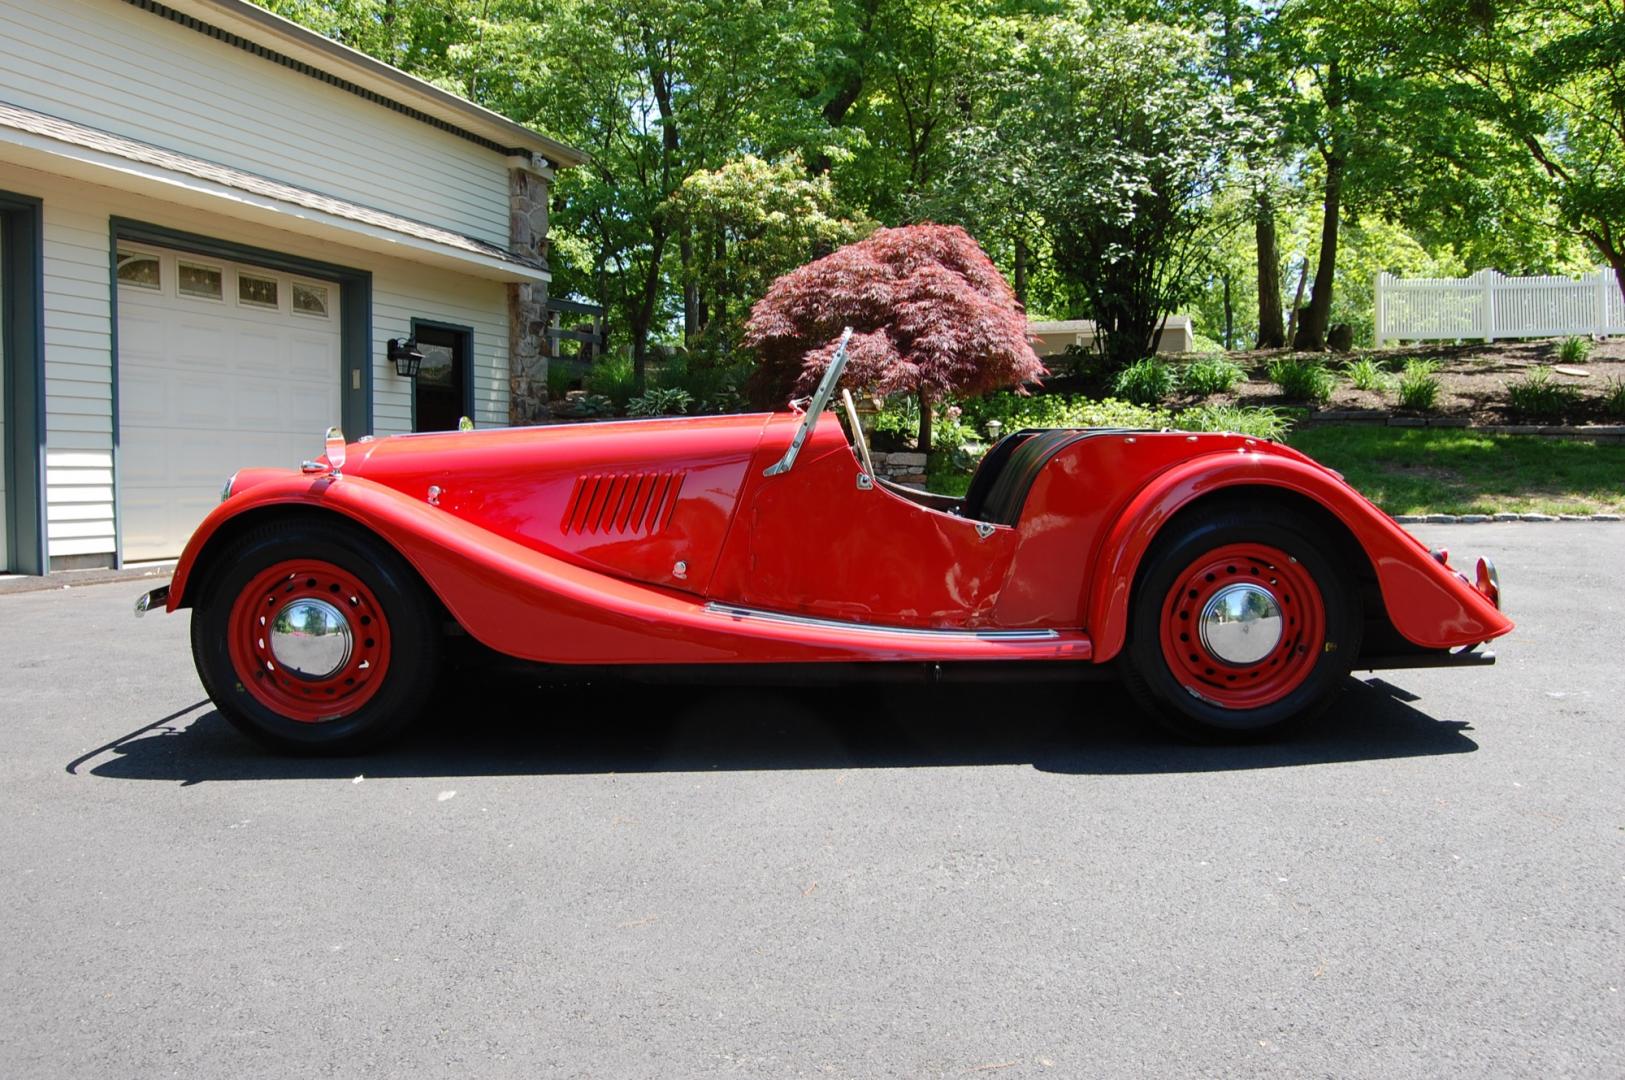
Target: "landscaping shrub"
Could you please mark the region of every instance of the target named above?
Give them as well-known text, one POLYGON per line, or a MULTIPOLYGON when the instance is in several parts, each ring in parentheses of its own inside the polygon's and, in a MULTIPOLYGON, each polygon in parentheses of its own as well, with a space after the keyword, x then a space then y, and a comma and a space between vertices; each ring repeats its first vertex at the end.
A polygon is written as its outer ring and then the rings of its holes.
POLYGON ((1534 418, 1559 418, 1577 405, 1580 394, 1577 387, 1555 381, 1551 369, 1545 366, 1536 366, 1522 379, 1509 383, 1507 389, 1509 407, 1514 414, 1534 418))
POLYGON ((1592 344, 1590 340, 1580 336, 1570 336, 1565 338, 1560 342, 1558 350, 1558 360, 1565 364, 1582 364, 1586 362, 1591 352, 1592 344))
POLYGON ((637 391, 637 379, 632 360, 628 355, 606 357, 595 365, 586 376, 586 388, 596 394, 608 398, 618 410, 624 409, 637 391))
POLYGON ((549 399, 555 401, 562 399, 574 386, 576 379, 573 370, 561 363, 550 363, 547 372, 547 387, 549 399))
POLYGON ((627 415, 635 417, 647 417, 685 414, 693 403, 693 399, 689 392, 679 387, 652 387, 642 393, 631 398, 627 406, 627 415))
POLYGON ((1428 411, 1434 408, 1440 389, 1440 383, 1436 373, 1438 366, 1434 361, 1412 358, 1405 365, 1398 382, 1399 402, 1402 407, 1422 411, 1428 411))
POLYGON ((1625 378, 1616 377, 1605 382, 1602 404, 1604 411, 1612 417, 1625 419, 1625 378))
POLYGON ((1386 390, 1390 380, 1378 362, 1368 356, 1348 361, 1345 372, 1352 386, 1356 389, 1381 393, 1386 390))
POLYGON ((1235 384, 1245 378, 1245 371, 1234 362, 1222 357, 1192 362, 1185 366, 1180 375, 1180 385, 1186 391, 1192 394, 1203 396, 1228 392, 1235 384))
POLYGON ((553 408, 553 415, 564 418, 601 418, 613 416, 617 410, 613 402, 607 397, 601 394, 593 394, 589 393, 579 398, 568 399, 553 408))
POLYGON ((1264 439, 1278 440, 1286 434, 1290 426, 1289 418, 1276 409, 1265 407, 1243 407, 1231 405, 1205 404, 1182 411, 1176 416, 1174 426, 1181 430, 1206 432, 1221 431, 1234 432, 1264 439))
POLYGON ((1268 371, 1270 381, 1276 385, 1288 399, 1322 404, 1329 400, 1335 387, 1334 377, 1319 360, 1312 360, 1280 358, 1271 362, 1268 371))
POLYGON ((1132 403, 1142 405, 1155 405, 1167 398, 1174 388, 1175 380, 1172 370, 1162 361, 1155 357, 1147 357, 1137 361, 1120 371, 1113 381, 1113 392, 1132 403))

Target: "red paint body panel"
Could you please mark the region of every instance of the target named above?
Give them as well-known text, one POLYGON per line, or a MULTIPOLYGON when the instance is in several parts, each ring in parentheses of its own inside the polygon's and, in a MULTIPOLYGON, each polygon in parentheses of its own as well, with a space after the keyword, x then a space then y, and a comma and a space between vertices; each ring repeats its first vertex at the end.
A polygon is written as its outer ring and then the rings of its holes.
POLYGON ((1344 522, 1369 554, 1396 628, 1417 646, 1445 648, 1485 641, 1512 628, 1494 606, 1336 476, 1288 448, 1231 435, 1099 432, 1070 443, 1036 474, 1016 526, 988 526, 923 506, 878 486, 860 489, 858 463, 834 414, 823 415, 789 474, 763 476, 789 445, 799 417, 783 413, 389 437, 350 445, 342 478, 262 468, 239 473, 231 498, 204 519, 177 565, 168 606, 189 605, 188 583, 212 535, 240 513, 307 506, 345 515, 400 550, 469 633, 491 648, 518 658, 565 664, 779 663, 844 661, 1107 660, 1121 648, 1135 572, 1156 531, 1188 501, 1237 484, 1276 486, 1313 499, 1344 522), (714 605, 740 605, 782 617, 731 616, 714 605))
POLYGON ((523 659, 566 664, 775 663, 855 661, 1089 660, 1088 637, 1076 632, 1037 640, 989 640, 968 635, 901 635, 867 627, 835 628, 739 618, 713 611, 692 595, 620 580, 536 551, 444 513, 423 501, 357 476, 334 481, 289 474, 285 479, 265 481, 210 513, 186 548, 172 584, 170 611, 179 605, 199 549, 219 526, 237 513, 263 506, 319 506, 363 523, 402 553, 472 636, 494 650, 523 659))
POLYGON ((878 625, 944 628, 990 627, 993 603, 1006 579, 1017 542, 1015 529, 997 526, 984 538, 973 521, 918 505, 882 487, 858 488, 861 467, 835 417, 827 413, 809 438, 790 474, 768 477, 763 475, 792 439, 796 418, 787 415, 769 427, 741 500, 741 514, 731 535, 711 594, 714 598, 762 608, 878 625))

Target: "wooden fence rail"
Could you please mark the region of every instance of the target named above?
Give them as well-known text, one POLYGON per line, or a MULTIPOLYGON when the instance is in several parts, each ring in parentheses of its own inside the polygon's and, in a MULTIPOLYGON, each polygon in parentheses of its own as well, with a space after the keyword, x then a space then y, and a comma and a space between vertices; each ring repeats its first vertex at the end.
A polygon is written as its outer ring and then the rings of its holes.
POLYGON ((1465 279, 1436 278, 1402 279, 1380 272, 1375 285, 1375 339, 1378 346, 1388 341, 1520 338, 1583 335, 1625 334, 1625 301, 1612 270, 1600 270, 1577 279, 1560 276, 1509 277, 1487 269, 1465 279))

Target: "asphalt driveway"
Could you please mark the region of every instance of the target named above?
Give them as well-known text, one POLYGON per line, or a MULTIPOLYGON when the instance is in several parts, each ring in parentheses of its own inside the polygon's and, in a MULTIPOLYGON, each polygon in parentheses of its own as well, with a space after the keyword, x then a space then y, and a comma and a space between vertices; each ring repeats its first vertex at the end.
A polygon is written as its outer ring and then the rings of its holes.
POLYGON ((204 701, 186 649, 187 616, 131 618, 138 583, 0 596, 0 692, 9 746, 0 762, 0 1076, 670 1077, 1625 1076, 1625 525, 1562 523, 1421 528, 1425 540, 1496 558, 1519 626, 1492 670, 1364 675, 1327 719, 1287 743, 1242 749, 1188 748, 1142 728, 1115 687, 1035 685, 825 690, 451 687, 434 723, 396 750, 361 760, 308 762, 269 757, 238 738, 204 701))

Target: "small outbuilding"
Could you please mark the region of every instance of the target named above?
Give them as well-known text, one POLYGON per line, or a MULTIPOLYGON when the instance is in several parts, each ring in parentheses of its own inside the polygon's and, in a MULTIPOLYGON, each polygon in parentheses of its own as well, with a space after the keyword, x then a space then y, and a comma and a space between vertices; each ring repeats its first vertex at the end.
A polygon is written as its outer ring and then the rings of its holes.
POLYGON ((0 331, 4 378, 0 424, 0 572, 34 573, 175 557, 231 472, 249 465, 288 465, 318 454, 324 429, 340 423, 351 437, 454 427, 465 414, 481 427, 528 416, 545 393, 548 196, 554 170, 583 162, 581 152, 241 0, 0 0, 0 331), (413 339, 424 360, 415 376, 392 360, 390 343, 413 339))

